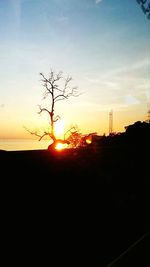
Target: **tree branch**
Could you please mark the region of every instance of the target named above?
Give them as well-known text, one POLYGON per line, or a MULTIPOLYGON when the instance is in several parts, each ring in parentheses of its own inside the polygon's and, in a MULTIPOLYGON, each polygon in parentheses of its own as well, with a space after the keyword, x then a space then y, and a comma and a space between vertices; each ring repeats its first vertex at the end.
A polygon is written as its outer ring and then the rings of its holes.
POLYGON ((68 93, 67 94, 65 89, 63 90, 63 94, 61 94, 57 95, 54 99, 54 103, 61 100, 67 99, 72 96, 75 97, 79 96, 79 94, 77 94, 77 87, 74 87, 70 90, 72 91, 68 93))
POLYGON ((45 132, 41 135, 36 132, 38 131, 31 131, 25 127, 23 128, 31 134, 32 135, 34 135, 40 138, 39 139, 38 141, 42 141, 40 140, 45 137, 47 134, 54 142, 55 140, 55 139, 52 135, 51 133, 44 131, 45 132))
POLYGON ((58 114, 53 121, 55 122, 59 120, 60 118, 60 116, 58 114))
POLYGON ((60 100, 63 100, 69 98, 63 94, 59 94, 61 95, 57 95, 54 99, 54 103, 60 100), (60 98, 60 99, 59 100, 59 98, 60 98))
POLYGON ((37 113, 40 114, 44 111, 46 111, 51 117, 51 113, 48 109, 44 108, 41 108, 40 104, 39 107, 40 111, 37 113))
POLYGON ((71 126, 64 134, 64 141, 66 139, 66 135, 70 132, 71 133, 79 131, 77 130, 77 126, 71 126), (73 132, 73 130, 74 130, 74 131, 73 132))

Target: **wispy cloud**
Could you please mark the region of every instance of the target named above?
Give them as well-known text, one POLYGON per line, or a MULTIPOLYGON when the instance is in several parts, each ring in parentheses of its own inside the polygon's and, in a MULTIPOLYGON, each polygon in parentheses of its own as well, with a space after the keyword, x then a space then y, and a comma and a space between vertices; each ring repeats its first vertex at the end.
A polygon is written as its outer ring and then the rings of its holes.
POLYGON ((51 15, 50 18, 56 22, 59 23, 67 23, 69 21, 69 17, 62 15, 58 16, 54 15, 51 15))
POLYGON ((137 98, 130 94, 126 95, 124 98, 124 102, 127 106, 131 105, 135 105, 140 104, 140 102, 137 98))
POLYGON ((95 0, 95 3, 98 4, 104 0, 95 0))
POLYGON ((57 21, 62 22, 66 22, 70 19, 66 16, 61 16, 57 18, 57 21))
POLYGON ((109 71, 105 74, 104 75, 103 77, 107 78, 110 77, 119 77, 119 76, 127 74, 132 73, 139 71, 140 72, 144 71, 145 72, 150 65, 150 60, 149 58, 145 58, 145 59, 138 61, 133 64, 129 64, 125 66, 121 66, 117 68, 115 68, 109 71))

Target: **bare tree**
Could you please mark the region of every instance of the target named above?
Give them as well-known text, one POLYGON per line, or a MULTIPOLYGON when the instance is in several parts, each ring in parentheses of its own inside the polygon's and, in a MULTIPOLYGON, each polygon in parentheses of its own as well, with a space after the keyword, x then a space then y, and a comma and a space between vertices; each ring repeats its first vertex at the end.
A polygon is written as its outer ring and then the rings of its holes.
MULTIPOLYGON (((39 134, 36 132, 31 132, 31 131, 27 129, 27 131, 39 137, 39 140, 48 135, 55 143, 57 140, 55 134, 54 126, 56 121, 60 119, 59 115, 55 115, 55 107, 56 103, 60 101, 65 100, 72 96, 76 97, 79 95, 78 92, 78 88, 73 86, 71 86, 72 77, 70 76, 64 77, 62 71, 56 73, 52 70, 51 70, 47 78, 43 73, 40 73, 41 79, 42 84, 45 90, 44 93, 44 97, 42 98, 46 99, 48 96, 50 99, 50 104, 49 108, 39 105, 39 114, 46 112, 48 115, 50 119, 50 131, 46 131, 45 130, 43 134, 39 134)), ((61 141, 64 142, 64 140, 61 141)))

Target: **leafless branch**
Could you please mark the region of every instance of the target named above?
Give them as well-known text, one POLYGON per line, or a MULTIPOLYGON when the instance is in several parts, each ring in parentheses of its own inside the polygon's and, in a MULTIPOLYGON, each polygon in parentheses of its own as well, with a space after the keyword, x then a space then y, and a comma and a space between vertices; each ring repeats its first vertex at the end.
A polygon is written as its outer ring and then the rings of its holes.
POLYGON ((60 95, 55 96, 54 101, 54 103, 58 101, 67 99, 72 96, 75 97, 79 96, 79 94, 77 92, 77 87, 73 87, 70 92, 66 93, 66 89, 63 90, 63 94, 58 94, 60 95))
POLYGON ((77 126, 70 126, 72 127, 68 129, 64 134, 64 141, 66 139, 66 135, 70 132, 70 133, 79 131, 77 130, 77 126))
POLYGON ((45 136, 49 136, 51 139, 55 140, 55 139, 52 135, 51 133, 44 131, 45 132, 41 135, 40 133, 39 135, 37 131, 30 131, 28 128, 24 127, 24 129, 30 133, 31 135, 35 135, 35 136, 39 137, 39 141, 41 141, 41 138, 42 140, 45 136))
POLYGON ((60 116, 58 114, 53 121, 55 122, 59 120, 60 118, 60 116))
POLYGON ((69 98, 63 94, 59 94, 61 95, 57 95, 54 99, 54 103, 60 100, 63 100, 69 98))
POLYGON ((51 117, 51 113, 48 109, 44 108, 42 108, 39 104, 39 109, 40 109, 38 113, 39 114, 40 114, 44 111, 46 111, 51 117))

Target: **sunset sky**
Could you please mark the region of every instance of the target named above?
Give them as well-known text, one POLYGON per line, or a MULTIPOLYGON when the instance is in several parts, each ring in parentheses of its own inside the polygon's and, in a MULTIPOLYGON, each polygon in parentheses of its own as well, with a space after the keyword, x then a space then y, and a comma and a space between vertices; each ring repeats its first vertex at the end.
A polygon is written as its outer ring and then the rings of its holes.
POLYGON ((77 86, 81 96, 58 102, 54 111, 61 117, 66 128, 76 124, 83 133, 97 132, 99 134, 108 134, 109 126, 109 112, 113 109, 113 130, 117 132, 124 131, 124 127, 138 120, 147 120, 147 113, 150 108, 150 21, 143 12, 136 0, 14 0, 2 0, 0 4, 0 138, 31 138, 30 134, 24 130, 24 126, 32 130, 47 129, 48 121, 46 114, 38 115, 38 104, 44 105, 43 95, 44 89, 41 83, 39 73, 42 72, 47 76, 52 68, 56 72, 63 71, 64 76, 70 75, 73 79, 72 84, 77 86))

